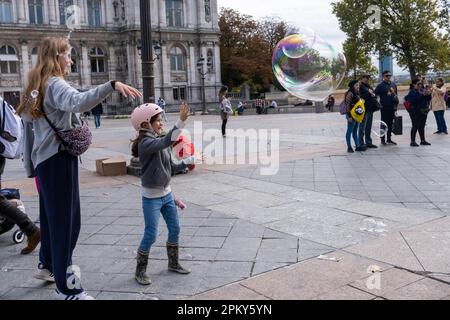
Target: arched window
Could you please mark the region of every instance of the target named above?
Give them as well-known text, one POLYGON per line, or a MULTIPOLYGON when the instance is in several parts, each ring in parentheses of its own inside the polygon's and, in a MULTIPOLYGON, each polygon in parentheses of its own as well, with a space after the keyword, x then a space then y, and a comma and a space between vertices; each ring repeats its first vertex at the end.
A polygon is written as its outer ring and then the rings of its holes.
POLYGON ((12 1, 10 0, 0 0, 0 23, 12 23, 12 1))
POLYGON ((184 71, 185 69, 185 56, 182 49, 178 47, 173 47, 170 51, 170 59, 171 71, 184 71))
POLYGON ((78 58, 76 50, 73 48, 72 47, 71 54, 71 59, 73 62, 73 64, 71 66, 71 72, 74 73, 78 73, 78 58))
POLYGON ((101 1, 99 0, 89 0, 87 1, 88 13, 88 20, 89 26, 101 26, 101 1))
POLYGON ((183 25, 183 0, 166 0, 166 13, 167 25, 171 27, 182 27, 183 25))
POLYGON ((31 59, 32 67, 33 69, 36 65, 38 57, 38 48, 36 47, 34 47, 31 52, 31 59))
POLYGON ((91 49, 90 55, 91 67, 91 72, 94 73, 104 73, 105 71, 105 56, 104 51, 100 48, 95 47, 91 49))
POLYGON ((66 9, 71 6, 73 5, 73 0, 59 0, 59 9, 60 23, 61 25, 65 25, 66 23, 66 9))
POLYGON ((5 46, 0 47, 0 73, 5 74, 14 74, 18 73, 18 62, 19 60, 16 53, 16 50, 12 47, 8 45, 3 45, 5 46))
POLYGON ((31 24, 43 24, 43 4, 42 0, 28 0, 30 25, 31 24))

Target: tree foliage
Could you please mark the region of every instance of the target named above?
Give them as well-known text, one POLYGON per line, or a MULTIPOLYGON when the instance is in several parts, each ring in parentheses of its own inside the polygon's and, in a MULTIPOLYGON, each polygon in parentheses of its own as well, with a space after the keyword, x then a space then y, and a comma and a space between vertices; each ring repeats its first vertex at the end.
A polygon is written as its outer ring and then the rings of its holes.
POLYGON ((219 21, 219 25, 221 32, 220 40, 222 69, 222 82, 232 88, 237 88, 246 83, 250 85, 253 91, 263 92, 268 90, 271 84, 275 83, 271 65, 273 51, 276 45, 285 35, 288 27, 287 24, 277 17, 267 17, 257 20, 248 15, 242 14, 235 10, 228 8, 222 8, 220 14, 219 21))
POLYGON ((370 53, 374 53, 383 55, 392 54, 396 57, 399 65, 408 69, 412 79, 419 73, 423 74, 430 70, 437 71, 442 71, 450 69, 450 27, 449 16, 450 0, 343 0, 332 3, 333 11, 339 21, 341 29, 348 35, 346 55, 350 65, 360 65, 359 58, 370 53), (369 6, 377 6, 380 10, 381 23, 379 28, 372 28, 368 22, 374 12, 369 11, 369 6))

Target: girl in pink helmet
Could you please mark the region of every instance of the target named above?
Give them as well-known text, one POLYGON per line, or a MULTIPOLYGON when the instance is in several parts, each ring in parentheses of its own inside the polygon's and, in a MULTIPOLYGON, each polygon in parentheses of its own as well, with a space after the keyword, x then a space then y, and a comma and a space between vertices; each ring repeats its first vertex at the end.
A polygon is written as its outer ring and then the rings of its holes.
POLYGON ((168 239, 166 244, 168 259, 168 270, 182 274, 187 274, 191 272, 182 267, 178 261, 180 225, 176 206, 170 185, 171 174, 174 169, 181 170, 196 162, 193 156, 176 165, 172 160, 169 149, 177 140, 189 116, 189 108, 184 102, 180 109, 180 117, 173 128, 165 135, 163 135, 163 110, 155 104, 145 104, 136 108, 131 115, 131 121, 134 128, 138 133, 138 137, 132 143, 132 155, 139 158, 142 170, 141 175, 143 208, 145 223, 144 234, 137 253, 137 262, 135 278, 138 283, 144 285, 149 285, 152 281, 146 273, 149 254, 152 245, 156 240, 160 215, 161 213, 168 227, 168 239))

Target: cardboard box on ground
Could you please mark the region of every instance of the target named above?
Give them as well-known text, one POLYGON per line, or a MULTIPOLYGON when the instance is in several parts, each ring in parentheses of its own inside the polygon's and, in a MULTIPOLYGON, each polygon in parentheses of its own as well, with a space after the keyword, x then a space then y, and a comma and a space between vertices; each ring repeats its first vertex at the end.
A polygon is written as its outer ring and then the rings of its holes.
POLYGON ((111 176, 126 175, 127 173, 127 168, 126 161, 125 157, 121 156, 116 156, 111 158, 97 159, 96 162, 96 172, 101 175, 104 176, 111 176))

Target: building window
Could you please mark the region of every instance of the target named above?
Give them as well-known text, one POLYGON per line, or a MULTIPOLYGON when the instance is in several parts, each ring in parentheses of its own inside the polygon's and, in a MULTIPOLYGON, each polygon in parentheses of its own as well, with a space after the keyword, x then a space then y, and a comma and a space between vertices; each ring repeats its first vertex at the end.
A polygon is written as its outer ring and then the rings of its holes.
POLYGON ((89 26, 101 26, 101 1, 99 0, 89 0, 87 1, 88 11, 88 20, 89 26))
POLYGON ((7 45, 0 47, 0 73, 5 74, 16 74, 18 71, 18 62, 19 60, 17 56, 16 51, 13 47, 7 45))
POLYGON ((91 68, 91 72, 94 73, 104 73, 105 71, 105 55, 102 49, 98 48, 92 48, 90 54, 91 68))
POLYGON ((170 50, 170 59, 171 71, 184 71, 185 69, 184 56, 182 49, 178 47, 175 47, 170 50))
POLYGON ((186 100, 186 87, 173 87, 173 99, 176 101, 182 101, 186 100))
POLYGON ((73 48, 72 47, 71 54, 71 59, 73 63, 72 62, 71 68, 71 72, 74 73, 78 73, 78 64, 77 66, 78 59, 76 50, 73 48))
POLYGON ((10 0, 0 0, 0 23, 12 23, 12 1, 10 0))
POLYGON ((29 12, 30 24, 43 24, 43 7, 42 0, 28 0, 29 12))
POLYGON ((36 66, 38 57, 38 49, 39 48, 35 47, 32 49, 31 56, 32 69, 36 66))
POLYGON ((214 71, 214 56, 212 48, 207 51, 207 59, 206 63, 207 63, 208 72, 210 71, 214 71))
POLYGON ((166 11, 167 25, 171 27, 182 27, 183 21, 183 1, 181 0, 166 0, 166 11))
POLYGON ((73 6, 73 0, 59 0, 59 9, 60 23, 61 25, 65 25, 66 23, 66 9, 71 6, 73 6))

